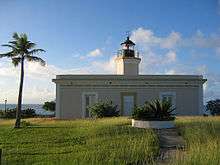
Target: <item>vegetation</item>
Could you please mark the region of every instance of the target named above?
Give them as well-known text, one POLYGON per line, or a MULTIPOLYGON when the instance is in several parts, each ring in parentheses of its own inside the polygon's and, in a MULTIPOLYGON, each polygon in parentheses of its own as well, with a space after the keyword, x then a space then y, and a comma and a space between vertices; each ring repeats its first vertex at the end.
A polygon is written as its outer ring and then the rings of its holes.
POLYGON ((1 45, 12 49, 8 52, 3 54, 0 54, 0 58, 4 57, 11 58, 14 65, 14 66, 18 66, 19 63, 21 68, 20 75, 20 82, 18 100, 17 109, 16 113, 16 117, 15 128, 19 128, 20 126, 21 117, 22 97, 23 88, 24 74, 24 62, 25 60, 29 61, 40 62, 43 66, 45 65, 45 61, 40 58, 36 56, 33 55, 40 52, 44 52, 44 50, 42 49, 35 49, 36 45, 36 44, 28 40, 28 38, 26 34, 20 34, 14 33, 13 36, 13 40, 8 42, 8 44, 1 45))
POLYGON ((215 99, 217 100, 211 100, 207 102, 206 109, 208 111, 214 116, 215 115, 220 115, 220 99, 215 99))
POLYGON ((186 151, 182 153, 181 152, 177 153, 176 157, 175 158, 172 162, 172 164, 177 165, 219 165, 220 163, 220 156, 219 158, 220 152, 220 117, 186 117, 182 118, 177 118, 176 124, 178 127, 182 136, 183 136, 186 141, 187 146, 186 147, 186 151))
POLYGON ((21 129, 11 129, 11 126, 15 120, 0 120, 0 146, 3 150, 2 160, 3 158, 3 164, 58 164, 112 164, 144 164, 153 163, 154 159, 158 153, 158 140, 153 130, 140 129, 134 128, 130 126, 131 120, 124 117, 118 117, 116 118, 107 118, 92 120, 60 120, 40 118, 27 119, 23 120, 25 127, 21 129))
POLYGON ((107 117, 114 117, 119 116, 119 110, 117 109, 117 105, 113 105, 113 103, 108 101, 104 102, 100 102, 96 103, 93 105, 89 107, 88 108, 89 111, 92 117, 98 118, 107 117))
MULTIPOLYGON (((42 118, 35 118, 22 120, 21 124, 23 128, 18 130, 16 129, 10 129, 15 120, 0 120, 0 146, 3 150, 2 160, 3 160, 2 164, 77 164, 150 164, 154 164, 155 159, 158 154, 159 147, 157 137, 153 130, 147 129, 139 129, 130 127, 131 120, 124 117, 118 117, 116 118, 105 118, 93 120, 58 120, 42 118)), ((186 141, 186 147, 184 152, 177 152, 177 154, 169 164, 178 165, 193 165, 197 164, 202 165, 220 165, 220 117, 178 117, 175 121, 179 131, 186 141)))
MULTIPOLYGON (((8 109, 5 111, 1 111, 0 109, 0 118, 16 118, 16 113, 17 109, 16 108, 14 109, 8 109)), ((36 115, 35 110, 30 108, 26 109, 21 111, 21 116, 22 118, 26 118, 35 117, 36 115)))
POLYGON ((142 120, 174 120, 175 118, 173 113, 174 109, 173 107, 172 109, 172 104, 170 102, 157 100, 154 100, 150 102, 145 102, 145 104, 143 106, 135 107, 133 113, 132 112, 132 117, 133 119, 142 120))
POLYGON ((45 102, 43 106, 43 110, 44 109, 48 111, 55 111, 56 103, 53 101, 49 101, 51 102, 45 102))

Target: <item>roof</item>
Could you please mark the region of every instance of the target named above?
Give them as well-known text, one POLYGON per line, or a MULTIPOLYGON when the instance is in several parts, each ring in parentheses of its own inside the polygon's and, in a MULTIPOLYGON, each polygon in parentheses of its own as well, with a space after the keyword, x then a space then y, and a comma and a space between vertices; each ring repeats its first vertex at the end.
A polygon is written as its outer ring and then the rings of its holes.
POLYGON ((125 40, 122 44, 121 42, 121 45, 125 44, 128 45, 135 45, 135 43, 128 38, 130 37, 127 37, 126 42, 125 40))
POLYGON ((169 80, 200 80, 205 81, 207 80, 202 78, 204 77, 201 75, 139 75, 135 76, 127 75, 106 75, 99 74, 95 75, 58 75, 55 77, 57 78, 52 80, 169 80))

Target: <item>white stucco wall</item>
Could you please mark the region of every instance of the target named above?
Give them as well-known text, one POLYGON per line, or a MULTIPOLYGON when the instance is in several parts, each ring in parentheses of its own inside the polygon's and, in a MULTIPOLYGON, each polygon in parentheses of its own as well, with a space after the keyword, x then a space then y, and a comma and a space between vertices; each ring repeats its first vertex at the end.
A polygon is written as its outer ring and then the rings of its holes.
POLYGON ((98 100, 110 100, 121 109, 121 93, 126 92, 131 92, 137 94, 137 105, 142 105, 145 101, 160 98, 160 92, 176 92, 176 115, 201 115, 201 108, 203 104, 203 94, 202 85, 205 80, 201 78, 190 79, 190 77, 185 76, 185 79, 182 79, 173 77, 163 80, 160 79, 161 77, 153 77, 157 79, 149 79, 146 84, 147 77, 142 76, 137 79, 131 78, 126 79, 117 80, 117 75, 116 78, 109 76, 100 79, 100 76, 94 76, 93 78, 90 76, 82 78, 76 76, 74 80, 67 76, 64 81, 64 77, 59 77, 55 81, 57 85, 56 96, 57 105, 56 106, 56 117, 61 119, 74 118, 79 118, 83 117, 82 102, 82 92, 94 92, 98 94, 98 100))
POLYGON ((116 74, 119 75, 138 75, 139 73, 139 64, 141 60, 140 58, 132 57, 133 58, 119 56, 115 59, 116 67, 116 74))

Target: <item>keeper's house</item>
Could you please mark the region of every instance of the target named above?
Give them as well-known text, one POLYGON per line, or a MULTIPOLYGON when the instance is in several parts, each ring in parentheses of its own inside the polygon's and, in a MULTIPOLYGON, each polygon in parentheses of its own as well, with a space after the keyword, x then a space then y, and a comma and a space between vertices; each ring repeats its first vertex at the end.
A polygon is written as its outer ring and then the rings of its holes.
POLYGON ((118 105, 122 116, 130 116, 135 105, 143 105, 145 101, 155 99, 167 100, 171 102, 176 109, 175 112, 178 115, 203 115, 203 85, 206 80, 202 75, 139 75, 139 64, 141 61, 138 54, 134 49, 135 44, 127 37, 125 42, 121 43, 122 47, 118 54, 117 58, 115 59, 117 72, 116 75, 58 75, 53 80, 56 84, 56 118, 60 119, 81 118, 91 117, 86 107, 91 105, 99 101, 111 100, 113 104, 118 105))

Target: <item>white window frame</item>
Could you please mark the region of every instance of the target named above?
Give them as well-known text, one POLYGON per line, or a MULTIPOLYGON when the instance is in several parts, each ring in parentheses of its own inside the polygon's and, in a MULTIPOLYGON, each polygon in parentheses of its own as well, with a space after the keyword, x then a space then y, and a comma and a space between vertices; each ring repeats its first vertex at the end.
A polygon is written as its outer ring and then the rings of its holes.
POLYGON ((85 96, 88 95, 95 95, 95 103, 99 102, 98 101, 98 93, 96 92, 83 92, 82 95, 82 118, 86 118, 86 101, 85 96))
POLYGON ((164 96, 172 96, 172 108, 176 108, 176 92, 160 92, 160 96, 159 96, 161 101, 162 101, 164 96))

